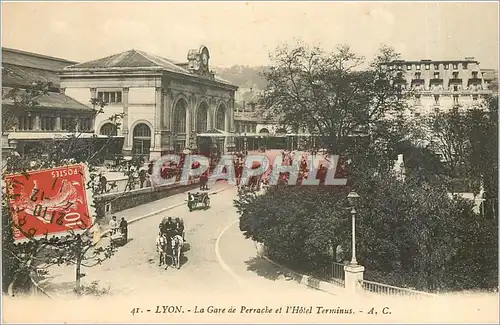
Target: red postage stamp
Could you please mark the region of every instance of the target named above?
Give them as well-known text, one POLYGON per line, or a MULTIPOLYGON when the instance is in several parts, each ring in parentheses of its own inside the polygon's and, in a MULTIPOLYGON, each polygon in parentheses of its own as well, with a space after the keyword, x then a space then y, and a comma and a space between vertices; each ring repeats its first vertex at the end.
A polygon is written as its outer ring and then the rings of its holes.
POLYGON ((72 231, 81 232, 92 226, 92 221, 86 186, 87 175, 85 165, 79 164, 43 170, 32 171, 22 174, 14 174, 6 176, 6 183, 13 224, 14 240, 19 242, 34 238, 40 238, 46 236, 63 236, 72 231))

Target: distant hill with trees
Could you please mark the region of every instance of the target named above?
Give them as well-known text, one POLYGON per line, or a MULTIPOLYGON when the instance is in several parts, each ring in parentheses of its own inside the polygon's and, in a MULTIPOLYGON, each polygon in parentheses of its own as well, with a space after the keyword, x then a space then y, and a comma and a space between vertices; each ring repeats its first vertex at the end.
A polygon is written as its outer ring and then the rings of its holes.
POLYGON ((242 88, 250 88, 258 90, 263 90, 266 86, 266 79, 260 74, 268 68, 267 66, 258 66, 254 67, 241 65, 235 65, 228 68, 214 68, 216 75, 242 88))

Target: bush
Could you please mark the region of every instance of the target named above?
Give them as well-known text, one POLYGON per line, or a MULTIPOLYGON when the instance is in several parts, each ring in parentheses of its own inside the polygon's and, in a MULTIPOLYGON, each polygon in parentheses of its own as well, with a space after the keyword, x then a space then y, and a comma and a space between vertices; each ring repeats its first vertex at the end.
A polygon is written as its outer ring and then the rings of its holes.
POLYGON ((103 296, 109 294, 110 290, 110 288, 103 288, 99 287, 99 282, 97 279, 96 281, 92 281, 89 285, 83 284, 81 284, 79 288, 75 288, 74 291, 77 294, 81 296, 103 296))
MULTIPOLYGON (((459 290, 477 288, 497 287, 498 254, 497 249, 497 219, 484 219, 473 211, 472 202, 456 197, 450 197, 444 187, 430 186, 417 171, 403 181, 390 173, 378 174, 364 172, 355 182, 360 185, 356 190, 361 197, 357 205, 356 225, 357 259, 367 269, 365 278, 383 283, 429 291, 442 290, 459 290)), ((331 248, 342 245, 346 251, 350 249, 351 232, 350 211, 346 206, 347 187, 343 188, 312 186, 275 186, 263 195, 241 194, 235 204, 240 214, 240 228, 247 237, 265 244, 270 256, 305 270, 318 269, 332 261, 331 248)))

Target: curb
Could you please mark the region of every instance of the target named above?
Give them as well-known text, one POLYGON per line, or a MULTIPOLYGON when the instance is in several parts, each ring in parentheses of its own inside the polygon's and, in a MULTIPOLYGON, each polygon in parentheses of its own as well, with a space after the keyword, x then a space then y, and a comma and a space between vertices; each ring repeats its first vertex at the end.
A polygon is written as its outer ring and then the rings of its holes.
MULTIPOLYGON (((127 223, 130 224, 134 223, 143 219, 151 217, 183 205, 187 204, 184 200, 183 202, 172 205, 167 207, 147 214, 139 217, 134 218, 130 220, 127 220, 127 223)), ((231 188, 235 187, 235 185, 230 185, 228 186, 218 190, 213 191, 207 193, 210 195, 216 194, 231 188)), ((110 230, 108 229, 104 231, 100 234, 101 240, 105 235, 109 234, 110 230)))
POLYGON ((301 284, 312 288, 318 290, 325 292, 332 295, 346 295, 346 289, 326 281, 320 280, 314 277, 306 275, 301 274, 272 260, 266 256, 262 255, 261 257, 274 265, 288 273, 287 275, 291 277, 295 280, 301 284))

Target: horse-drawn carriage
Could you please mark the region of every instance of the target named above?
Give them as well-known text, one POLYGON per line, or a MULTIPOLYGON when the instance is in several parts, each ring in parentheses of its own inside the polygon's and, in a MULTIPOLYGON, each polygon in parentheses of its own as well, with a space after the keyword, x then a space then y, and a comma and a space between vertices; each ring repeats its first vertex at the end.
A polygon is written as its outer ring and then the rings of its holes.
POLYGON ((156 243, 157 250, 159 254, 159 264, 160 266, 164 264, 166 270, 169 264, 168 261, 170 259, 172 267, 180 268, 181 260, 183 253, 185 241, 184 238, 184 220, 181 218, 176 218, 175 222, 171 220, 171 225, 176 225, 176 227, 169 228, 167 224, 170 218, 163 218, 163 219, 159 226, 160 232, 157 238, 156 243))
POLYGON ((209 193, 203 192, 201 193, 193 193, 195 194, 188 193, 188 197, 187 204, 190 212, 195 209, 196 209, 200 206, 203 206, 204 209, 208 209, 210 206, 210 198, 208 194, 209 193))

